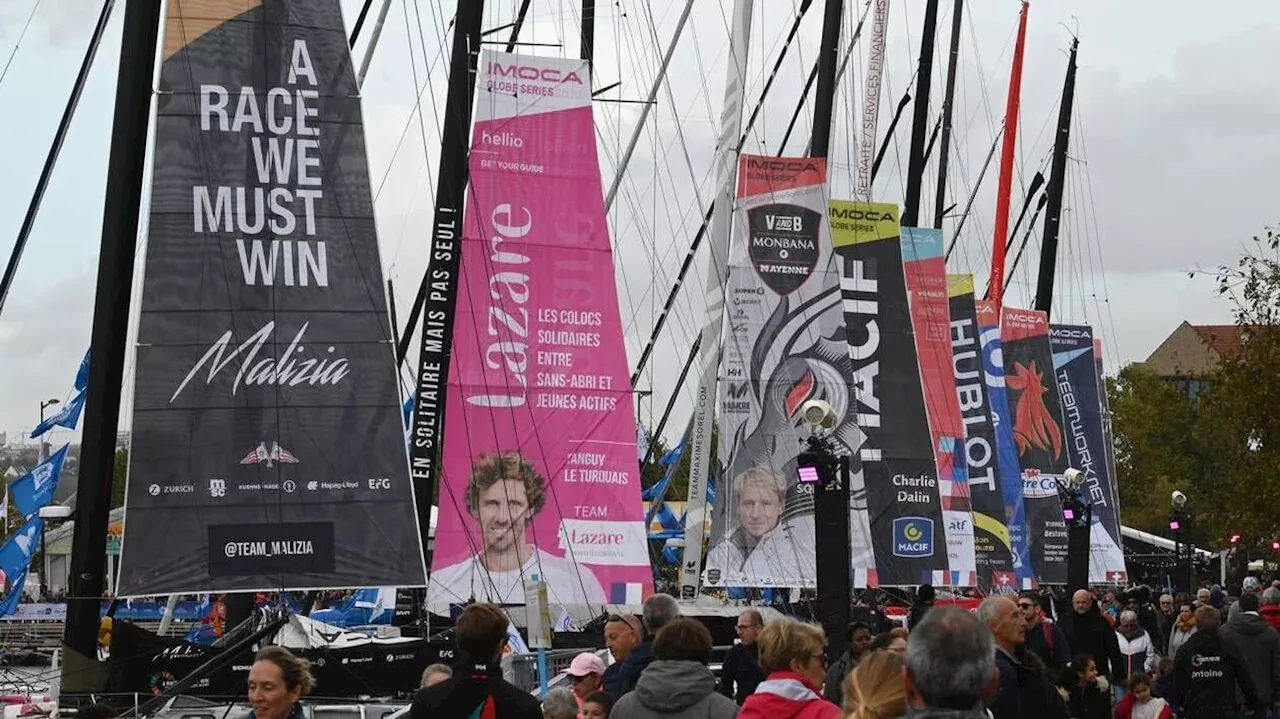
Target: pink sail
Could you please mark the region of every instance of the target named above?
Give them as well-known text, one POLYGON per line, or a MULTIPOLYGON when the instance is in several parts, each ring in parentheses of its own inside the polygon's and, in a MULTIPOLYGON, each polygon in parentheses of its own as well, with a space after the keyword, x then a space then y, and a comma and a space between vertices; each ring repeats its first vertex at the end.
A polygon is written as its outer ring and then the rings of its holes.
MULTIPOLYGON (((470 165, 471 179, 461 241, 462 263, 448 387, 440 499, 427 606, 434 612, 474 599, 509 604, 525 604, 525 582, 539 577, 546 582, 551 606, 599 608, 606 603, 638 603, 653 591, 636 454, 636 425, 592 120, 589 77, 584 61, 488 53, 481 60, 470 165)), ((438 331, 448 318, 427 317, 426 332, 438 331)))

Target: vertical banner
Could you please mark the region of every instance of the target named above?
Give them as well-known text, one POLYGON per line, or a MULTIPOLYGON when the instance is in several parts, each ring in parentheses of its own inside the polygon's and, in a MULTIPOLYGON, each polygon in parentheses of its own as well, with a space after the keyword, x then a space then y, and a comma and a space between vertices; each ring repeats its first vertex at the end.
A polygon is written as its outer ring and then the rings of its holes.
POLYGON ((975 305, 991 422, 995 436, 995 453, 997 482, 1001 492, 1008 529, 1012 563, 1018 587, 1031 590, 1037 584, 1031 557, 1021 471, 1018 459, 1005 375, 999 313, 994 301, 976 300, 975 305))
POLYGON ((1092 509, 1091 540, 1089 566, 1089 582, 1120 584, 1128 581, 1117 514, 1112 490, 1114 479, 1108 467, 1093 331, 1090 326, 1068 325, 1050 325, 1049 334, 1054 359, 1055 379, 1062 407, 1065 440, 1069 449, 1070 465, 1084 473, 1085 483, 1082 490, 1092 509))
POLYGON ((1013 565, 1012 548, 998 472, 996 431, 991 418, 986 375, 981 350, 972 275, 946 275, 949 304, 951 357, 956 394, 965 431, 964 450, 973 520, 974 550, 980 587, 994 591, 1011 590, 1017 586, 1013 565))
MULTIPOLYGON (((725 463, 704 577, 708 586, 814 587, 816 583, 816 547, 813 484, 798 482, 796 460, 810 431, 799 413, 809 399, 827 400, 838 417, 831 433, 839 452, 851 454, 860 440, 850 396, 853 379, 840 305, 839 277, 825 215, 826 165, 822 158, 740 157, 733 241, 730 249, 724 346, 719 389, 720 425, 720 457, 725 463)), ((855 481, 851 489, 851 539, 854 566, 871 566, 865 490, 855 481)))
POLYGON ((598 610, 604 603, 638 603, 653 590, 636 453, 636 429, 610 241, 602 194, 586 61, 484 52, 481 59, 470 163, 471 180, 462 234, 462 265, 447 399, 442 491, 427 604, 436 613, 473 599, 510 604, 526 603, 524 578, 537 573, 546 584, 550 604, 598 610))
POLYGON ((925 403, 938 475, 948 551, 949 573, 938 573, 931 583, 941 586, 977 586, 977 576, 970 494, 965 462, 953 463, 952 459, 965 440, 965 427, 961 414, 950 344, 950 322, 948 292, 941 231, 937 229, 903 227, 900 232, 906 284, 925 403), (955 469, 964 470, 959 476, 953 473, 955 469))
POLYGON ((1095 363, 1099 386, 1098 390, 1102 411, 1102 421, 1104 448, 1108 474, 1112 478, 1111 489, 1115 536, 1119 536, 1120 528, 1122 524, 1119 509, 1118 486, 1118 475, 1116 471, 1114 453, 1115 449, 1112 428, 1112 417, 1104 371, 1104 359, 1102 341, 1095 337, 1094 344, 1095 363))
POLYGON ((1012 427, 1023 478, 1023 490, 1033 567, 1040 584, 1064 584, 1066 580, 1068 536, 1058 491, 1064 472, 1069 466, 1069 458, 1063 435, 1061 406, 1054 378, 1052 350, 1049 343, 1047 315, 1043 312, 1004 307, 1001 316, 1001 329, 1005 378, 1013 420, 1012 427))
POLYGON ((271 0, 264 2, 168 3, 155 132, 154 170, 137 346, 132 446, 118 592, 120 596, 425 584, 422 548, 408 466, 366 157, 360 100, 338 0, 271 0))
POLYGON ((934 581, 934 572, 947 570, 948 564, 936 460, 932 449, 906 287, 896 205, 831 200, 829 208, 833 244, 841 262, 841 295, 848 342, 847 352, 853 363, 853 411, 864 436, 853 448, 861 465, 857 474, 865 485, 876 571, 867 575, 867 585, 914 585, 934 581))

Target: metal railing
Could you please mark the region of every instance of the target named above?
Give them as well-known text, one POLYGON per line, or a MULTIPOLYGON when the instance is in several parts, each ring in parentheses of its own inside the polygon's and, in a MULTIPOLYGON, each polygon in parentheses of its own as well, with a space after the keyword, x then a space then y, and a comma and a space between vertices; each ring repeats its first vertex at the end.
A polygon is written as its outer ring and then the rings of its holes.
MULTIPOLYGON (((0 626, 0 647, 8 651, 23 650, 52 650, 61 646, 64 630, 64 622, 2 622, 0 626)), ((165 636, 184 636, 193 623, 174 621, 165 636)), ((142 621, 134 624, 153 633, 158 633, 160 621, 142 621)))

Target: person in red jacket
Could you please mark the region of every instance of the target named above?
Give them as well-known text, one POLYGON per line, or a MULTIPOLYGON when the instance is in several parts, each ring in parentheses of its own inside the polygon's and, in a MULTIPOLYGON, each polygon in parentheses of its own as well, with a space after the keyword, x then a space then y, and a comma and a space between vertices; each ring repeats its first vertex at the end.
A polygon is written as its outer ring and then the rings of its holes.
POLYGON ((1280 632, 1280 589, 1273 587, 1268 587, 1262 594, 1261 607, 1259 611, 1260 616, 1274 629, 1280 632))
POLYGON ((768 675, 746 699, 739 714, 739 719, 839 719, 843 716, 841 708, 822 697, 822 688, 827 668, 827 650, 824 632, 820 628, 792 620, 782 620, 767 624, 758 638, 760 667, 768 675))
POLYGON ((1114 710, 1114 719, 1172 719, 1173 715, 1172 708, 1164 699, 1152 696, 1150 677, 1144 673, 1138 673, 1130 676, 1127 685, 1127 692, 1117 704, 1114 710))

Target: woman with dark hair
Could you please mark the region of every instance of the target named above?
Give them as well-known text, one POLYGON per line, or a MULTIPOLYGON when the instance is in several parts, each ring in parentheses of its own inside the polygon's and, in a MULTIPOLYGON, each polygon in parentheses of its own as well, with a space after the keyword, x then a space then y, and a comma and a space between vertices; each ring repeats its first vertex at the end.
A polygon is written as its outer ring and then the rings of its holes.
POLYGON ((1073 719, 1111 719, 1110 695, 1105 678, 1099 676, 1096 663, 1089 654, 1077 654, 1063 673, 1063 684, 1069 695, 1068 704, 1070 715, 1073 719))
POLYGON ((878 635, 871 641, 867 649, 868 654, 883 651, 888 651, 901 654, 905 652, 909 634, 907 629, 900 627, 895 627, 878 635))
POLYGON ((659 717, 673 717, 681 719, 732 719, 738 714, 738 706, 733 700, 716 691, 716 679, 708 667, 712 654, 712 640, 709 632, 699 621, 688 618, 677 618, 666 624, 658 632, 652 644, 654 659, 642 671, 634 689, 619 699, 612 709, 609 719, 655 719, 659 717))
POLYGON ((299 700, 314 688, 314 679, 310 672, 310 665, 307 660, 296 656, 286 648, 277 646, 264 647, 257 653, 248 678, 248 697, 255 719, 301 719, 304 715, 299 700))

